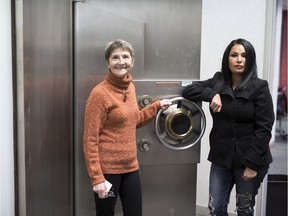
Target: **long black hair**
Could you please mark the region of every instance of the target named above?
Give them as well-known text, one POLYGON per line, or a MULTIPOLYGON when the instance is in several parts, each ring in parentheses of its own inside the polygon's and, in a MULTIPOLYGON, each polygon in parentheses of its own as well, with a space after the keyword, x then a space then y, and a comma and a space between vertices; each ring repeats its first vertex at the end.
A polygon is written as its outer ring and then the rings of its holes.
POLYGON ((243 46, 244 47, 246 56, 245 67, 244 71, 243 76, 239 85, 236 89, 247 88, 245 87, 251 88, 255 83, 254 81, 257 76, 257 72, 256 55, 255 50, 252 44, 248 41, 244 39, 240 38, 232 41, 230 43, 225 50, 223 55, 222 62, 222 71, 224 79, 224 85, 227 85, 232 86, 232 81, 231 72, 229 68, 229 55, 231 50, 234 45, 238 44, 243 46))

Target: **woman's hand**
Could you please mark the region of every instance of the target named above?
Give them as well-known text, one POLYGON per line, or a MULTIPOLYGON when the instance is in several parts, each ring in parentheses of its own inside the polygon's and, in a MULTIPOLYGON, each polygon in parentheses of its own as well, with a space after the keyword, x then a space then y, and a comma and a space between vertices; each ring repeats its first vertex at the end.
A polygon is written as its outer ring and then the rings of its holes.
POLYGON ((216 94, 212 99, 212 101, 210 103, 210 107, 214 113, 217 112, 221 112, 222 104, 221 98, 219 94, 216 94))
POLYGON ((257 171, 251 169, 247 167, 244 169, 244 170, 242 178, 245 180, 250 180, 255 177, 257 176, 257 171))
POLYGON ((170 99, 162 99, 160 102, 161 108, 162 110, 166 110, 171 104, 172 106, 172 103, 170 99))
POLYGON ((106 198, 108 193, 107 192, 106 186, 105 182, 99 184, 93 185, 93 190, 96 194, 97 192, 100 199, 106 198))

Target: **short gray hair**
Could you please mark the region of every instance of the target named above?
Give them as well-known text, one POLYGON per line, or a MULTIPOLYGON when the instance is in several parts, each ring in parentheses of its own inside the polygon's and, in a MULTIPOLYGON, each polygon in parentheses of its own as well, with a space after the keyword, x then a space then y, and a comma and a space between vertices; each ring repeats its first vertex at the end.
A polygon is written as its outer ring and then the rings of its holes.
POLYGON ((106 47, 105 50, 105 60, 108 61, 111 55, 111 54, 114 50, 119 48, 123 50, 124 51, 128 51, 133 59, 135 55, 134 50, 131 44, 130 43, 126 41, 121 39, 117 39, 117 40, 109 42, 106 47))

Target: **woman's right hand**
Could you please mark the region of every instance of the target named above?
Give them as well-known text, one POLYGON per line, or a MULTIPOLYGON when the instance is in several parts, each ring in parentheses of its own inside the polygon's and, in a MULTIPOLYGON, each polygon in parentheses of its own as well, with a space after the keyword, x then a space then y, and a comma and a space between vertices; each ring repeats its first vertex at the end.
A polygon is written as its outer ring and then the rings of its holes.
POLYGON ((160 102, 161 109, 164 110, 168 109, 169 107, 170 105, 171 107, 172 103, 170 99, 162 99, 160 102))
POLYGON ((221 98, 219 94, 216 94, 212 99, 212 101, 210 103, 210 107, 214 113, 217 112, 221 112, 222 104, 221 98))
POLYGON ((105 182, 99 184, 93 185, 93 191, 96 193, 98 193, 99 198, 102 199, 107 197, 107 191, 105 182))

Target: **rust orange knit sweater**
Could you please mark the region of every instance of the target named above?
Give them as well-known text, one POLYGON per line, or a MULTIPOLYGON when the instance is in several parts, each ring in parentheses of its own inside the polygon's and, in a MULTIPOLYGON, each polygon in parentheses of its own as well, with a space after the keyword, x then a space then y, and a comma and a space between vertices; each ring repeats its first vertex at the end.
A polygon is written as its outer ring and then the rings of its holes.
POLYGON ((118 174, 136 171, 139 167, 137 158, 136 137, 136 128, 144 125, 152 120, 156 115, 160 108, 160 101, 155 102, 141 110, 139 110, 136 97, 135 88, 130 74, 128 73, 126 77, 122 79, 117 78, 109 71, 105 79, 93 89, 86 103, 83 147, 87 169, 90 177, 92 185, 98 184, 105 181, 103 174, 118 174))

